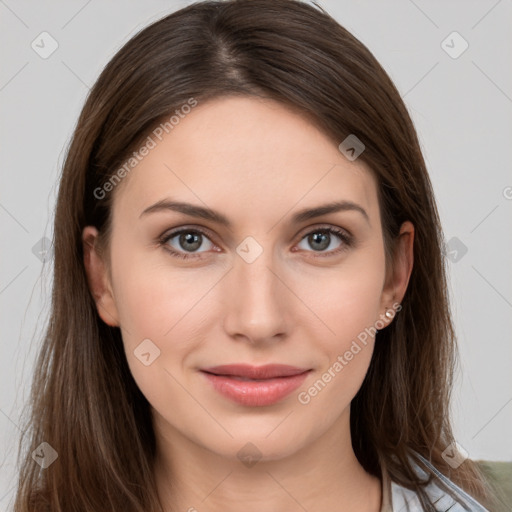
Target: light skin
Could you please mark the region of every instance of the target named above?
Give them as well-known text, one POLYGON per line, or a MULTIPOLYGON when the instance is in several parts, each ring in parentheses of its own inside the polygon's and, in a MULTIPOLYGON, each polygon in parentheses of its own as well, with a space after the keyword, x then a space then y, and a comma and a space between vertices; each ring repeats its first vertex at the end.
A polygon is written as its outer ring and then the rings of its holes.
POLYGON ((393 266, 386 269, 376 179, 362 160, 348 161, 331 139, 303 117, 274 101, 243 97, 227 97, 198 105, 135 167, 114 192, 112 233, 108 253, 101 255, 97 248, 97 230, 89 225, 83 232, 85 266, 100 318, 109 325, 120 327, 130 369, 141 391, 151 404, 158 452, 155 474, 160 498, 166 511, 298 511, 349 510, 357 512, 379 512, 382 498, 380 480, 366 472, 355 457, 350 438, 350 403, 361 385, 369 365, 375 341, 373 337, 308 404, 299 403, 298 394, 308 390, 367 327, 391 323, 383 314, 404 297, 412 268, 414 228, 410 222, 402 224, 393 266), (280 363, 313 369, 302 386, 278 403, 267 406, 242 406, 219 394, 198 370, 208 366, 234 363, 264 364, 280 363), (216 210, 232 222, 230 227, 167 209, 142 214, 148 207, 166 198, 216 210), (343 199, 365 210, 348 209, 293 223, 291 218, 298 212, 343 199), (160 244, 159 237, 181 227, 206 231, 195 245, 175 236, 160 244), (146 367, 133 352, 147 338, 160 350, 160 356, 146 367), (264 251, 250 264, 237 252, 237 247, 250 235, 264 251), (236 454, 251 442, 262 456, 255 465, 246 466, 236 454), (352 245, 321 229, 338 228, 352 235, 352 245), (319 231, 327 236, 325 246, 309 235, 319 231), (193 256, 188 261, 171 255, 165 248, 193 256))

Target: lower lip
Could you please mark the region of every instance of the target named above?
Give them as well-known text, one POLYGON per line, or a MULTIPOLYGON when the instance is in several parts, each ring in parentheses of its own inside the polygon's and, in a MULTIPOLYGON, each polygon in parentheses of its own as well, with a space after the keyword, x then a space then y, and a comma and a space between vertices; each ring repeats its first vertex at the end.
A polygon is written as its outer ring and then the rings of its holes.
POLYGON ((220 376, 202 372, 217 391, 226 397, 242 405, 249 406, 262 406, 271 405, 278 402, 287 396, 299 387, 304 381, 309 373, 309 370, 304 373, 292 376, 274 378, 258 381, 246 381, 240 380, 227 376, 220 376))

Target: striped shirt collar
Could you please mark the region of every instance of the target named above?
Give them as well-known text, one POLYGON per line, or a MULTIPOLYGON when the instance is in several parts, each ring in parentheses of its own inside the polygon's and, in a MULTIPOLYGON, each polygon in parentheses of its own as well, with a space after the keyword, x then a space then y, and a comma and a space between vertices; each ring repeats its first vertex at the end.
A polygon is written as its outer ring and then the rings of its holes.
MULTIPOLYGON (((436 469, 433 465, 420 455, 416 454, 425 466, 434 474, 434 478, 424 489, 438 512, 489 512, 463 490, 436 469)), ((424 512, 416 492, 401 485, 391 480, 384 460, 380 459, 382 490, 382 503, 380 512, 424 512)), ((427 475, 426 471, 419 467, 415 462, 410 460, 417 474, 422 478, 427 475)))

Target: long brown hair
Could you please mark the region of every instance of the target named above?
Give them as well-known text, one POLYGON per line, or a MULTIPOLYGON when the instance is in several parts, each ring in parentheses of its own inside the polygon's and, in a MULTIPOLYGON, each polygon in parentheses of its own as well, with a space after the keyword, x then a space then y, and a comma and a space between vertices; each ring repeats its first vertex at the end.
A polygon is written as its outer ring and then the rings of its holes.
POLYGON ((432 189, 413 123, 395 86, 368 49, 322 9, 296 0, 232 0, 197 2, 159 20, 135 35, 110 61, 91 90, 75 128, 61 176, 54 226, 54 275, 51 315, 36 367, 25 434, 20 441, 21 468, 14 511, 91 512, 107 511, 144 512, 160 510, 153 472, 155 444, 149 405, 130 374, 119 329, 104 324, 97 313, 84 270, 81 232, 86 225, 95 225, 108 243, 113 192, 98 200, 98 190, 116 173, 158 123, 193 98, 200 103, 225 95, 257 95, 278 101, 304 114, 338 144, 353 133, 367 146, 359 157, 377 176, 387 264, 392 264, 393 248, 401 223, 409 219, 415 225, 414 266, 400 313, 388 327, 379 332, 368 373, 351 406, 352 443, 358 460, 369 473, 379 476, 379 456, 383 459, 392 479, 417 491, 426 510, 435 510, 410 464, 418 452, 449 478, 485 503, 490 495, 475 464, 468 459, 454 471, 440 455, 453 440, 448 406, 457 351, 448 301, 442 231, 432 189), (44 441, 58 453, 57 461, 43 470, 30 455, 44 441))

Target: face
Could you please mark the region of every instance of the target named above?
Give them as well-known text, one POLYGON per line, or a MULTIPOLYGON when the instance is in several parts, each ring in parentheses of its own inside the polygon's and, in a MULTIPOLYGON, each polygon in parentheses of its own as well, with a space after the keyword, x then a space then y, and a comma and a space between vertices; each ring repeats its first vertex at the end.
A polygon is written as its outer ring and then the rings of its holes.
MULTIPOLYGON (((348 420, 349 407, 366 374, 373 351, 375 327, 381 329, 391 321, 384 315, 405 289, 387 279, 375 177, 362 161, 348 161, 334 143, 304 118, 277 103, 253 98, 225 98, 198 105, 155 145, 114 191, 108 277, 93 250, 86 262, 91 284, 97 291, 98 312, 106 323, 120 326, 128 362, 135 381, 153 408, 154 418, 160 433, 170 439, 185 438, 221 456, 235 458, 241 447, 251 441, 268 460, 290 455, 348 420), (247 367, 213 368, 222 365, 250 365, 256 368, 271 364, 288 365, 293 369, 272 368, 266 373, 248 373, 247 367), (217 212, 214 216, 197 216, 197 210, 171 207, 171 201, 217 212), (340 202, 343 207, 308 215, 303 212, 340 202)), ((94 228, 85 228, 84 240, 94 235, 94 228)))

